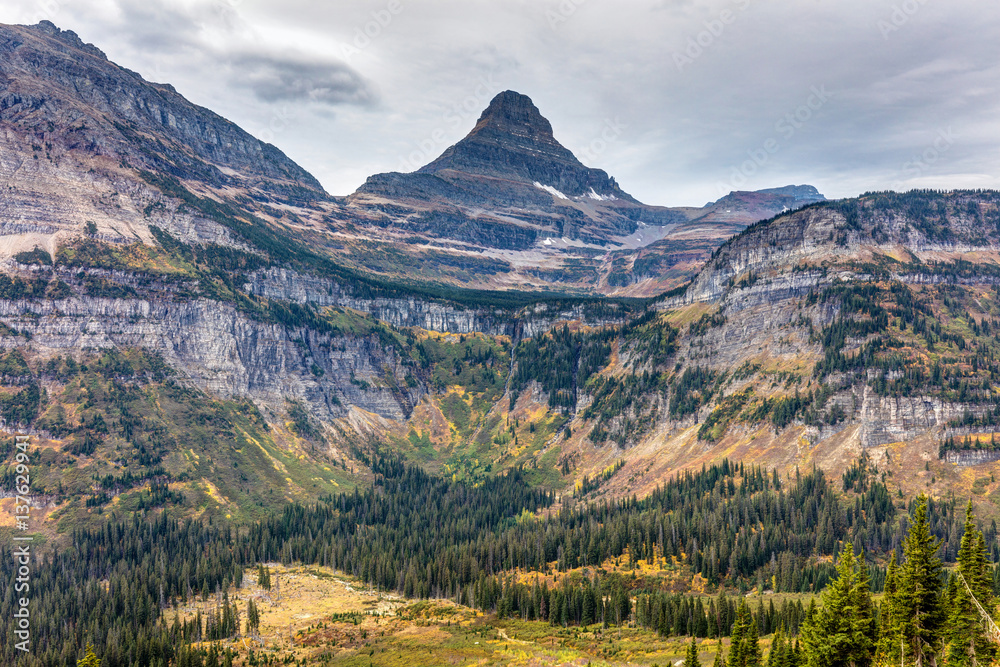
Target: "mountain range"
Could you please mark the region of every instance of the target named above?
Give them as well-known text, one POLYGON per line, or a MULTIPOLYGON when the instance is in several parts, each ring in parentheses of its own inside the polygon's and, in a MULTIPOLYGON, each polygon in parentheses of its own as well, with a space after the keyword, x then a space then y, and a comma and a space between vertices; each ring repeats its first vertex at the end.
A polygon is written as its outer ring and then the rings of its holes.
POLYGON ((77 35, 44 22, 36 26, 7 26, 0 30, 0 101, 5 129, 0 167, 8 185, 3 205, 3 251, 10 255, 38 246, 52 253, 63 241, 95 224, 94 237, 113 243, 154 242, 149 227, 156 226, 187 242, 240 246, 231 231, 208 218, 176 206, 165 191, 143 175, 174 178, 192 192, 233 207, 275 229, 288 229, 344 266, 396 280, 420 280, 468 287, 621 294, 652 294, 677 286, 727 236, 756 220, 823 198, 811 186, 732 194, 701 209, 653 207, 640 204, 603 171, 585 167, 554 138, 550 124, 527 97, 508 91, 496 96, 467 137, 413 174, 375 174, 355 193, 343 199, 328 195, 316 180, 275 147, 259 141, 218 115, 188 102, 169 85, 146 82, 140 75, 111 63, 97 47, 84 44, 77 35))
POLYGON ((53 530, 96 520, 103 509, 151 507, 251 521, 289 503, 372 482, 377 452, 391 451, 435 473, 478 483, 517 467, 533 485, 578 498, 645 493, 677 471, 733 457, 785 472, 814 463, 839 475, 865 454, 901 494, 978 490, 990 509, 996 482, 982 482, 1000 455, 989 439, 998 410, 1000 196, 993 192, 872 193, 831 203, 808 185, 730 194, 699 209, 641 204, 604 171, 586 167, 554 138, 553 128, 527 96, 508 90, 495 96, 467 136, 416 172, 377 174, 350 196, 335 197, 280 151, 176 93, 110 62, 99 49, 45 21, 37 26, 0 26, 0 246, 5 265, 0 281, 0 415, 7 430, 28 429, 44 451, 35 478, 53 530))
POLYGON ((0 27, 0 452, 0 554, 19 570, 0 579, 0 636, 0 664, 125 667, 305 664, 700 664, 762 665, 761 637, 771 665, 828 664, 830 646, 858 645, 856 663, 970 662, 983 607, 993 610, 1000 555, 1000 191, 873 192, 831 202, 808 184, 731 193, 700 208, 642 204, 606 172, 585 166, 556 139, 552 126, 527 96, 508 90, 494 97, 467 136, 412 173, 378 173, 348 197, 333 196, 284 153, 163 85, 120 67, 72 32, 46 23, 0 27))

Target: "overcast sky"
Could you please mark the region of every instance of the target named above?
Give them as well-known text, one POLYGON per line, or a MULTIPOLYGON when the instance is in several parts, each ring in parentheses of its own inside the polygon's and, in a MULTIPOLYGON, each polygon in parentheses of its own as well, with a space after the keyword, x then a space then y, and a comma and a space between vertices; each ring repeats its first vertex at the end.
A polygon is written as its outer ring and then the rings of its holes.
POLYGON ((45 18, 97 45, 113 60, 153 81, 170 83, 191 100, 224 115, 258 137, 270 141, 314 174, 332 194, 350 194, 372 173, 415 169, 467 134, 493 94, 509 88, 529 95, 553 125, 556 137, 588 165, 607 170, 627 192, 652 205, 701 205, 732 190, 809 183, 831 198, 879 189, 1000 187, 1000 2, 989 0, 354 0, 3 0, 0 23, 34 23, 45 18))

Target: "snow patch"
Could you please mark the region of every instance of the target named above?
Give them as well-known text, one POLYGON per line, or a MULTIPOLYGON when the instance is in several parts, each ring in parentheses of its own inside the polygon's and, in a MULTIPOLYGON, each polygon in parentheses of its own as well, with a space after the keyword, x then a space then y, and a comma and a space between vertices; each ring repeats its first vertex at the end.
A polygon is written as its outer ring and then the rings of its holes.
POLYGON ((543 185, 539 182, 534 182, 534 186, 540 189, 544 190, 548 192, 554 196, 560 199, 568 200, 570 198, 552 186, 547 185, 543 185))
POLYGON ((603 201, 612 201, 618 199, 613 195, 601 195, 596 192, 592 186, 587 194, 587 196, 594 200, 603 201))

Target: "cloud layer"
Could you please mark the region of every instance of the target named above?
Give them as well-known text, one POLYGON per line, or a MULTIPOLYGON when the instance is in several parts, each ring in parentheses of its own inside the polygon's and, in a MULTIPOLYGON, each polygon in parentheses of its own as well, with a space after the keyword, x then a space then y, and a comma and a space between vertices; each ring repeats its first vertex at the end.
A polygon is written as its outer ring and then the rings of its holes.
POLYGON ((811 182, 829 196, 848 196, 875 189, 922 187, 1000 187, 1000 10, 992 3, 956 0, 633 0, 612 3, 589 0, 365 0, 324 4, 299 0, 93 0, 8 0, 0 10, 0 21, 25 23, 48 19, 103 49, 111 59, 153 80, 172 83, 182 93, 274 143, 316 175, 335 194, 348 194, 374 172, 416 168, 465 135, 493 94, 509 88, 528 94, 554 125, 556 136, 589 165, 605 169, 641 201, 665 205, 700 204, 731 191, 811 182))

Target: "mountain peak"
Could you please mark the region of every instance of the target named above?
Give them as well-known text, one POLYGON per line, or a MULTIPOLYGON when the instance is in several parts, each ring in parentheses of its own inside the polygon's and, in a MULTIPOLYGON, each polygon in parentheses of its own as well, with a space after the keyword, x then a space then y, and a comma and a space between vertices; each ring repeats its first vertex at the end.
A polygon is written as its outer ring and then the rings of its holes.
POLYGON ((541 113, 529 97, 508 89, 495 96, 480 117, 476 125, 465 138, 447 149, 435 160, 419 169, 420 173, 447 174, 447 181, 455 181, 486 177, 518 182, 529 188, 550 186, 564 196, 588 196, 632 200, 604 170, 587 168, 566 148, 555 139, 551 124, 541 113))
POLYGON ((496 125, 509 129, 521 128, 529 133, 536 133, 552 137, 552 127, 550 122, 544 117, 529 97, 515 91, 507 90, 496 95, 482 114, 477 122, 477 129, 484 124, 496 125))
POLYGON ((107 55, 93 44, 85 43, 73 30, 62 30, 49 20, 42 20, 37 24, 28 28, 55 39, 70 47, 74 48, 99 58, 103 60, 107 60, 107 55))

